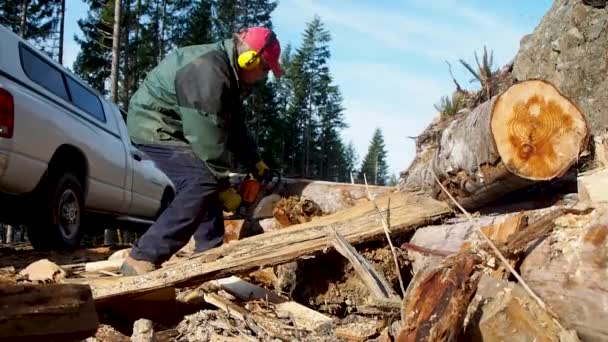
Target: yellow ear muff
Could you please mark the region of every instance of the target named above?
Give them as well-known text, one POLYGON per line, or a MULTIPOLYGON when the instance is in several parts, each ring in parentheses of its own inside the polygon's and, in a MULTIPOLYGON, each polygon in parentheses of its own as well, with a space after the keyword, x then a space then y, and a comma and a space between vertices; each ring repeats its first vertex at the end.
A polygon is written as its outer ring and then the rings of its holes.
POLYGON ((239 67, 245 70, 252 70, 256 68, 259 64, 260 62, 258 56, 259 56, 257 52, 253 50, 250 50, 240 54, 238 57, 238 63, 239 67))

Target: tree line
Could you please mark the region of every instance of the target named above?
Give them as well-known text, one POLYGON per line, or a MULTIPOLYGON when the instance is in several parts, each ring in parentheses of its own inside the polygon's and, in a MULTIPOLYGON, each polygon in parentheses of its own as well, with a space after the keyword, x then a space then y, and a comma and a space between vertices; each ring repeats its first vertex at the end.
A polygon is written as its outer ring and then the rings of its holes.
MULTIPOLYGON (((364 173, 369 184, 395 183, 394 176, 389 179, 385 148, 382 133, 378 128, 372 137, 368 152, 360 163, 352 142, 345 142, 341 135, 342 130, 348 127, 344 114, 342 94, 332 77, 329 67, 331 35, 319 17, 315 16, 307 24, 298 47, 283 43, 282 63, 286 74, 280 79, 268 78, 256 86, 244 103, 250 129, 260 148, 262 156, 270 167, 282 169, 285 176, 344 182, 363 182, 364 173)), ((71 70, 126 111, 130 98, 150 70, 175 48, 183 46, 208 43, 227 38, 242 28, 255 25, 273 27, 271 16, 278 3, 270 0, 97 0, 83 0, 90 9, 77 21, 82 35, 73 37, 81 48, 71 70)), ((62 63, 64 32, 65 0, 5 0, 0 6, 1 23, 32 42, 41 50, 62 63)))

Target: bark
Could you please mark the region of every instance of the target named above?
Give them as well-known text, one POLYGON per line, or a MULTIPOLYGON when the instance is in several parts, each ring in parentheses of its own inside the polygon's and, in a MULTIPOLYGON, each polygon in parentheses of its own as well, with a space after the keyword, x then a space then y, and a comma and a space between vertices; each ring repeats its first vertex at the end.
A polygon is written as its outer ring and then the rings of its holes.
MULTIPOLYGON (((456 118, 445 125, 442 131, 433 131, 436 141, 420 149, 415 160, 403 176, 400 190, 421 189, 438 199, 448 200, 435 179, 434 173, 461 205, 468 209, 477 209, 511 192, 531 185, 537 182, 561 178, 578 159, 581 152, 586 148, 589 138, 587 123, 584 116, 572 102, 561 94, 551 84, 541 81, 530 80, 513 85, 502 94, 480 105, 469 113, 456 118)), ((423 134, 425 140, 429 138, 423 134)))
POLYGON ((60 19, 59 43, 58 60, 59 64, 63 64, 63 53, 64 45, 65 23, 65 0, 61 0, 60 19))
POLYGON ((112 46, 112 54, 111 77, 111 98, 114 103, 118 103, 118 86, 119 72, 118 72, 120 60, 120 28, 122 0, 115 0, 114 9, 113 41, 112 46))
POLYGON ((25 39, 27 20, 28 8, 30 0, 22 0, 22 5, 20 23, 20 36, 25 39))
POLYGON ((99 323, 94 302, 92 298, 90 289, 87 285, 67 284, 48 284, 44 285, 22 284, 20 285, 0 285, 0 312, 0 339, 6 338, 17 339, 64 340, 80 339, 81 340, 93 335, 97 329, 99 323))
POLYGON ((403 303, 405 321, 395 341, 401 342, 412 341, 457 341, 462 329, 461 329, 471 298, 475 292, 479 278, 479 274, 475 272, 475 267, 480 261, 474 254, 462 253, 446 259, 439 267, 429 271, 419 282, 413 282, 414 286, 409 288, 403 303))
MULTIPOLYGON (((96 299, 102 302, 134 294, 143 293, 170 286, 182 287, 204 282, 211 279, 251 271, 262 266, 267 267, 285 263, 303 257, 322 253, 332 248, 332 238, 328 227, 333 226, 349 243, 353 244, 385 238, 384 230, 376 210, 372 203, 366 203, 310 222, 236 241, 191 257, 187 260, 175 262, 143 276, 105 279, 80 280, 91 284, 96 299)), ((427 224, 450 212, 449 207, 443 203, 429 198, 422 194, 396 193, 376 200, 384 216, 390 215, 391 233, 398 234, 409 231, 421 225, 427 224)))
POLYGON ((166 0, 162 0, 162 10, 160 20, 159 49, 159 56, 158 54, 159 63, 164 57, 164 39, 165 35, 166 17, 166 0))

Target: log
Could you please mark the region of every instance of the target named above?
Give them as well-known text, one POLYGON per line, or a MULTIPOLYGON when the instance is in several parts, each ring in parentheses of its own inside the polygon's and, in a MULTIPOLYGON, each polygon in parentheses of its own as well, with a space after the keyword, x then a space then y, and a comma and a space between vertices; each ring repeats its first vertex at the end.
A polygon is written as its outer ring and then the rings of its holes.
MULTIPOLYGON (((320 206, 324 215, 335 213, 341 210, 352 207, 358 204, 368 201, 367 197, 366 186, 363 184, 355 184, 313 180, 283 177, 278 185, 271 190, 271 192, 286 198, 291 196, 304 197, 308 198, 320 206)), ((395 191, 396 187, 369 185, 369 191, 374 196, 379 196, 386 195, 395 191)), ((263 200, 257 206, 267 209, 262 211, 267 215, 263 215, 255 209, 254 211, 256 218, 269 217, 266 204, 263 200)), ((237 184, 244 175, 235 174, 231 176, 231 183, 237 184)), ((270 199, 273 203, 278 199, 275 197, 270 199)))
POLYGON ((581 175, 578 177, 577 182, 579 199, 582 201, 597 202, 608 202, 608 193, 606 190, 608 187, 608 168, 604 168, 602 169, 596 169, 581 175))
MULTIPOLYGON (((303 257, 316 255, 332 249, 332 240, 328 235, 328 228, 331 224, 351 244, 385 238, 383 227, 373 203, 367 202, 360 205, 302 224, 246 238, 212 249, 141 276, 99 279, 89 278, 81 280, 91 285, 94 297, 98 301, 106 301, 126 296, 139 294, 170 286, 180 287, 199 284, 209 280, 252 271, 258 268, 281 264, 303 257)), ((451 211, 447 204, 432 199, 421 193, 395 193, 388 196, 379 197, 376 201, 384 215, 390 215, 392 234, 399 234, 410 231, 422 225, 428 224, 447 214, 451 211)))
POLYGON ((70 284, 47 284, 41 285, 25 284, 17 285, 0 285, 0 335, 0 339, 38 341, 65 340, 84 339, 95 334, 99 323, 94 301, 89 286, 70 284))
POLYGON ((527 80, 512 86, 503 93, 481 104, 469 113, 456 117, 439 133, 435 143, 418 152, 414 161, 402 177, 401 190, 421 189, 437 199, 448 200, 434 178, 434 173, 463 207, 470 210, 479 208, 509 193, 529 186, 537 182, 557 179, 565 175, 586 148, 589 141, 588 127, 585 117, 572 101, 564 96, 551 84, 538 80, 527 80))
POLYGON ((606 272, 608 261, 608 206, 602 205, 591 212, 569 213, 554 220, 555 224, 553 231, 546 239, 530 252, 521 265, 521 276, 538 296, 558 315, 561 323, 568 329, 575 329, 582 340, 596 341, 608 340, 608 305, 608 272, 606 272))

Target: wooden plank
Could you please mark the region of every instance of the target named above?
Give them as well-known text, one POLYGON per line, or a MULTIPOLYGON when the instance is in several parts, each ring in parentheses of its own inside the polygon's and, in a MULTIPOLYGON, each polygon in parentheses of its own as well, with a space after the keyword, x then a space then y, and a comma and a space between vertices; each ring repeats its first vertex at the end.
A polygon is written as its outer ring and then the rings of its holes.
POLYGON ((352 245, 348 243, 344 237, 334 229, 331 229, 331 234, 333 238, 333 242, 332 243, 335 249, 349 261, 357 274, 370 291, 373 296, 379 299, 385 299, 399 301, 399 298, 391 286, 386 280, 382 274, 377 272, 369 262, 369 261, 359 254, 352 245))
POLYGON ((214 293, 204 294, 204 300, 208 303, 217 307, 222 310, 226 312, 230 315, 236 318, 244 321, 245 317, 249 315, 249 313, 246 309, 239 306, 227 299, 222 297, 214 293))
POLYGON ((46 341, 55 339, 59 340, 84 339, 95 334, 99 323, 95 306, 89 286, 70 284, 46 284, 42 285, 28 284, 20 284, 16 285, 0 285, 0 340, 5 339, 17 340, 21 339, 46 341))
MULTIPOLYGON (((342 234, 349 243, 355 244, 384 237, 384 231, 378 215, 372 203, 368 202, 303 224, 295 225, 285 230, 278 230, 254 236, 212 249, 141 276, 112 278, 100 280, 92 278, 84 280, 91 285, 94 297, 98 301, 106 301, 118 297, 128 296, 170 286, 180 287, 199 284, 206 281, 254 270, 260 268, 288 262, 304 256, 316 255, 332 248, 332 243, 327 230, 330 225, 334 225, 336 230, 342 234)), ((447 214, 451 211, 448 205, 421 193, 396 193, 376 199, 379 207, 385 215, 390 215, 392 234, 401 234, 422 225, 428 224, 447 214)))

